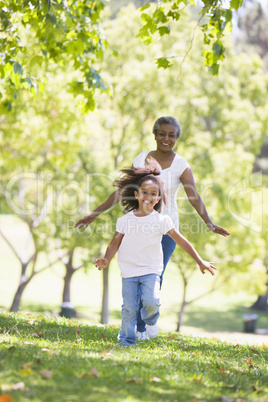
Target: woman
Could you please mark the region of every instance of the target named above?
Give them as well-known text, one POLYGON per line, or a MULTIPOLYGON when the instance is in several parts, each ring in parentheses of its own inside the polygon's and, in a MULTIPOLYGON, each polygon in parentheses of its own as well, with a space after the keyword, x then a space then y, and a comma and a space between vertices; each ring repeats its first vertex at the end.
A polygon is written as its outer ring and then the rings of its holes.
MULTIPOLYGON (((170 216, 177 230, 179 225, 179 219, 177 210, 176 195, 178 190, 182 184, 190 203, 191 203, 210 230, 225 237, 231 234, 226 230, 213 224, 206 210, 204 203, 197 190, 191 169, 187 161, 178 154, 173 151, 174 146, 181 135, 181 128, 179 123, 174 117, 167 116, 158 118, 153 127, 153 132, 156 142, 156 150, 147 152, 140 153, 135 159, 133 163, 133 167, 142 168, 144 167, 148 158, 153 157, 160 165, 162 169, 161 177, 164 182, 168 200, 161 213, 170 216)), ((115 205, 119 200, 119 190, 116 190, 108 199, 89 215, 79 220, 75 226, 80 228, 84 226, 86 227, 91 223, 103 212, 115 205)), ((162 241, 164 264, 163 272, 161 276, 161 283, 166 266, 175 248, 176 244, 168 235, 164 235, 162 241)), ((138 316, 137 322, 138 338, 142 339, 145 334, 145 325, 138 316)))

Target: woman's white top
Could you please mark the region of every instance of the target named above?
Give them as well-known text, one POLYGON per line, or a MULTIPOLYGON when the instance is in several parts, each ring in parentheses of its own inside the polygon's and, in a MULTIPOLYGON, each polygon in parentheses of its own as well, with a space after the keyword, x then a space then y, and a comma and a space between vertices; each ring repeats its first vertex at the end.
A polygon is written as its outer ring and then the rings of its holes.
POLYGON ((118 264, 123 278, 127 278, 141 276, 149 274, 156 274, 161 275, 163 270, 163 255, 161 243, 162 236, 171 230, 174 226, 169 216, 159 214, 155 209, 152 213, 146 216, 140 217, 135 216, 132 211, 117 219, 116 231, 124 235, 118 251, 118 264))
MULTIPOLYGON (((177 193, 182 183, 181 182, 180 178, 185 169, 189 166, 188 162, 182 157, 176 153, 174 158, 170 167, 162 170, 160 176, 164 183, 167 196, 167 205, 163 205, 162 209, 161 214, 169 216, 174 224, 176 229, 179 230, 179 218, 177 208, 177 193)), ((148 155, 151 151, 140 153, 134 160, 133 167, 138 168, 145 168, 145 161, 148 155)))

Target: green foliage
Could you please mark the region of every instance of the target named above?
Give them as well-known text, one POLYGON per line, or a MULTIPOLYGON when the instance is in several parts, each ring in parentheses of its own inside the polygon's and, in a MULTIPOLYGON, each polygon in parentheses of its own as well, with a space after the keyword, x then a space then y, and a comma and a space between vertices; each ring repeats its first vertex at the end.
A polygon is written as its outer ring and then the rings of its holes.
POLYGON ((245 52, 251 54, 257 53, 263 59, 265 67, 267 71, 268 65, 268 58, 267 54, 268 44, 268 35, 267 30, 268 18, 267 13, 265 9, 265 3, 256 1, 245 3, 243 7, 237 12, 237 22, 239 29, 234 32, 234 45, 238 52, 245 52))
MULTIPOLYGON (((112 94, 111 100, 103 95, 99 103, 103 106, 98 119, 102 136, 106 135, 110 144, 110 154, 116 161, 118 167, 124 167, 131 164, 134 158, 139 152, 154 149, 154 138, 151 132, 154 120, 162 115, 175 115, 182 125, 182 138, 178 141, 177 152, 187 159, 193 171, 198 190, 205 203, 212 222, 231 231, 231 236, 227 239, 214 234, 202 224, 200 219, 181 191, 178 196, 178 208, 182 233, 189 239, 204 258, 215 260, 219 268, 215 280, 217 284, 225 282, 230 289, 247 289, 251 294, 262 290, 265 283, 265 270, 262 261, 266 246, 264 241, 265 225, 261 224, 261 208, 251 202, 251 196, 263 190, 263 184, 257 185, 257 175, 251 175, 255 156, 259 150, 267 130, 268 117, 266 84, 268 78, 262 69, 262 60, 257 56, 237 55, 233 52, 231 42, 226 40, 226 49, 229 60, 228 64, 223 64, 220 76, 212 77, 202 64, 198 55, 202 45, 202 37, 197 34, 192 44, 192 49, 180 71, 180 60, 172 59, 174 68, 163 71, 155 69, 152 60, 167 49, 186 51, 189 45, 184 39, 189 37, 194 24, 190 16, 182 15, 182 31, 174 29, 160 41, 147 48, 141 46, 138 39, 133 35, 137 28, 139 20, 132 5, 119 13, 116 20, 107 21, 104 26, 113 48, 118 50, 120 57, 112 59, 108 54, 104 59, 104 67, 106 80, 111 84, 112 94), (253 274, 254 270, 258 271, 258 275, 253 274), (127 15, 132 15, 131 22, 127 15), (254 212, 250 221, 249 216, 254 212)), ((187 277, 196 269, 196 265, 178 247, 174 256, 174 260, 187 277)))
MULTIPOLYGON (((201 7, 200 14, 197 24, 203 34, 204 43, 209 48, 201 54, 205 57, 205 64, 209 69, 213 75, 217 75, 219 70, 220 62, 225 58, 225 47, 222 41, 225 31, 231 30, 232 11, 237 9, 242 6, 242 0, 233 0, 228 3, 221 1, 213 2, 209 0, 204 0, 201 7)), ((141 37, 146 45, 154 43, 153 37, 157 32, 160 37, 170 33, 171 29, 170 23, 176 21, 175 27, 177 26, 181 27, 182 22, 178 23, 184 11, 186 5, 197 7, 196 2, 193 0, 188 3, 184 0, 166 0, 157 3, 154 7, 154 12, 150 3, 146 3, 146 5, 140 8, 143 25, 140 29, 137 37, 141 37), (149 10, 145 13, 143 12, 149 10)), ((166 68, 172 66, 166 62, 158 62, 158 67, 166 68)), ((157 60, 167 60, 168 56, 157 60)))
POLYGON ((76 321, 71 321, 61 318, 46 318, 42 316, 6 314, 0 314, 0 329, 2 341, 0 345, 1 393, 10 395, 20 401, 40 400, 45 401, 53 401, 76 398, 87 401, 89 395, 92 400, 123 401, 129 399, 144 401, 173 401, 179 398, 183 402, 195 399, 208 400, 244 399, 245 395, 249 400, 260 401, 265 400, 268 391, 267 384, 268 380, 266 362, 268 357, 267 346, 255 347, 228 344, 216 339, 211 340, 171 333, 167 335, 162 334, 153 341, 139 342, 132 348, 119 347, 117 343, 118 328, 109 326, 92 326, 76 321))
POLYGON ((1 93, 2 102, 9 111, 16 97, 19 89, 28 87, 32 92, 36 92, 38 87, 47 80, 47 72, 52 64, 56 64, 58 72, 63 71, 68 64, 78 75, 70 84, 70 90, 76 95, 82 95, 85 111, 94 110, 95 106, 95 89, 106 89, 99 75, 96 70, 97 62, 102 59, 106 40, 98 26, 101 12, 104 8, 104 1, 98 0, 89 2, 85 0, 67 1, 60 0, 53 3, 47 0, 18 2, 14 0, 1 0, 0 5, 1 40, 0 38, 1 52, 0 76, 3 86, 1 93))

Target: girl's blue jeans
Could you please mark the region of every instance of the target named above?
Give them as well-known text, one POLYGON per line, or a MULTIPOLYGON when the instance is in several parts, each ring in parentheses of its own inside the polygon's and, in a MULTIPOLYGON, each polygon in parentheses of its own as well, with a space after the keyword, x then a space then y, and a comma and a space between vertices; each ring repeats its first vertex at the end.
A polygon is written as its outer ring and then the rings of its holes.
MULTIPOLYGON (((163 259, 163 269, 162 273, 160 277, 160 290, 162 285, 163 279, 163 275, 165 271, 168 262, 173 253, 176 246, 176 242, 168 235, 163 235, 162 239, 163 259)), ((140 314, 142 307, 142 300, 140 299, 139 307, 137 313, 137 331, 142 332, 146 331, 145 330, 145 323, 142 318, 141 313, 140 314)))
POLYGON ((122 278, 122 295, 123 299, 122 312, 122 325, 118 337, 119 344, 126 346, 133 346, 136 341, 135 325, 136 323, 137 310, 141 299, 142 303, 142 307, 140 312, 142 320, 147 324, 152 325, 156 323, 159 316, 160 298, 160 276, 156 274, 149 274, 143 276, 127 278, 122 278))

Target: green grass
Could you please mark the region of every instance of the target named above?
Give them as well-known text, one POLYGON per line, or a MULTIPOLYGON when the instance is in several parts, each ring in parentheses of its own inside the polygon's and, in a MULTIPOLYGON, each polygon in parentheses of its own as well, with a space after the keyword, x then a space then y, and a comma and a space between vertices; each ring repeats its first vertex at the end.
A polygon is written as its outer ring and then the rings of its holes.
MULTIPOLYGON (((256 296, 249 296, 245 293, 236 291, 232 294, 227 295, 219 291, 201 299, 192 305, 187 306, 183 322, 183 326, 195 327, 199 330, 214 332, 216 331, 243 332, 242 314, 248 312, 247 308, 256 300, 256 296)), ((26 288, 22 298, 21 307, 21 312, 45 313, 56 314, 60 312, 63 283, 63 270, 61 264, 57 264, 56 266, 36 276, 26 288)), ((83 319, 92 324, 97 324, 100 319, 102 288, 102 274, 93 265, 86 274, 83 270, 78 271, 73 278, 71 288, 71 300, 83 319)), ((176 266, 170 262, 165 273, 163 287, 161 293, 161 305, 159 322, 160 330, 167 332, 175 330, 179 313, 182 291, 181 280, 176 266)), ((0 279, 0 311, 8 311, 19 279, 19 264, 9 248, 0 236, 0 256, 1 260, 0 279)), ((120 325, 121 319, 121 280, 118 266, 115 258, 110 268, 109 279, 109 301, 110 317, 109 322, 114 325, 120 325)), ((22 252, 24 248, 24 242, 26 235, 26 228, 19 220, 12 216, 0 215, 0 224, 3 231, 15 244, 17 251, 22 252)), ((188 290, 188 297, 192 298, 208 289, 215 278, 201 275, 197 269, 188 290)), ((259 316, 256 328, 268 328, 267 313, 256 312, 259 316)), ((47 261, 40 259, 39 268, 47 261)))
POLYGON ((117 342, 119 327, 90 325, 72 320, 34 315, 0 313, 0 401, 1 393, 10 395, 14 401, 56 401, 173 401, 266 401, 268 397, 268 373, 267 369, 268 351, 267 347, 253 347, 228 344, 215 339, 210 340, 179 335, 178 333, 160 334, 155 340, 137 343, 134 347, 128 348, 120 347, 117 342), (49 379, 44 377, 43 370, 47 370, 49 379))

